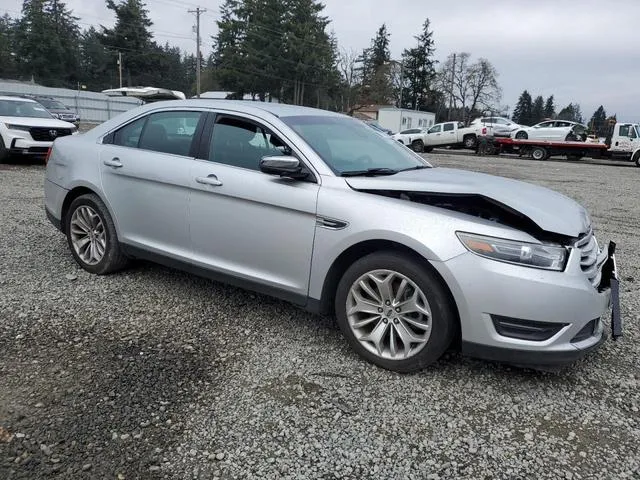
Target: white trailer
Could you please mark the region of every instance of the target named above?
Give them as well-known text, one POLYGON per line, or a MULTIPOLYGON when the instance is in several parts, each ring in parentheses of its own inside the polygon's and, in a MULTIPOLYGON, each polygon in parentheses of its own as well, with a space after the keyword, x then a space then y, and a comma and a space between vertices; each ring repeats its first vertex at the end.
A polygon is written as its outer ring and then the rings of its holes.
POLYGON ((378 109, 377 119, 378 123, 384 128, 388 129, 395 133, 410 129, 426 129, 432 126, 435 122, 435 113, 430 112, 396 108, 390 107, 387 107, 378 109))

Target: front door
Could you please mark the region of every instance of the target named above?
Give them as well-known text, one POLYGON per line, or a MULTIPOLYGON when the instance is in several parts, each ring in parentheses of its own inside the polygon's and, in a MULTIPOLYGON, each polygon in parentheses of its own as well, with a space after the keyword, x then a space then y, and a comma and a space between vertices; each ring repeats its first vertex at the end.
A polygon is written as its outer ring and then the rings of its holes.
POLYGON ((440 145, 444 143, 442 129, 442 124, 436 124, 428 130, 425 136, 425 145, 431 146, 440 145))
POLYGON ((191 170, 191 190, 189 204, 189 220, 194 260, 199 265, 234 277, 266 291, 275 289, 293 301, 304 301, 307 295, 316 219, 316 208, 319 185, 313 181, 300 181, 265 174, 259 171, 259 161, 263 156, 289 154, 293 151, 271 131, 254 120, 236 116, 217 115, 213 123, 208 150, 207 160, 196 161, 191 170))
POLYGON ((196 111, 172 111, 154 113, 131 122, 108 136, 101 148, 100 157, 101 178, 107 203, 113 215, 121 242, 155 252, 176 257, 187 258, 190 252, 190 241, 187 222, 191 164, 192 160, 192 141, 203 112, 196 111))

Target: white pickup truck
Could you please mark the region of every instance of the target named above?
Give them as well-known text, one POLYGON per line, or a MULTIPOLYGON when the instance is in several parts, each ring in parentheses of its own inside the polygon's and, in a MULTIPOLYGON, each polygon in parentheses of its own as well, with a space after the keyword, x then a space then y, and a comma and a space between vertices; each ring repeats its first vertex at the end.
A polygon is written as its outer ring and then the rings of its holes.
POLYGON ((435 124, 424 134, 424 147, 425 151, 429 151, 434 148, 447 146, 454 147, 475 148, 478 136, 487 134, 487 127, 480 124, 467 127, 461 122, 454 121, 435 124))

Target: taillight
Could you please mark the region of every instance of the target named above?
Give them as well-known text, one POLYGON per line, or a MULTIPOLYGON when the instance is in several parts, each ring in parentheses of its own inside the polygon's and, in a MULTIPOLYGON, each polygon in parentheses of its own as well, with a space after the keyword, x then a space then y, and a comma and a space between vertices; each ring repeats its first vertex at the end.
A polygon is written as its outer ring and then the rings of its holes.
POLYGON ((45 164, 46 166, 48 162, 52 151, 52 147, 49 147, 46 154, 45 159, 45 164))
POLYGON ((483 135, 486 135, 487 131, 487 128, 485 127, 483 127, 482 132, 483 135))

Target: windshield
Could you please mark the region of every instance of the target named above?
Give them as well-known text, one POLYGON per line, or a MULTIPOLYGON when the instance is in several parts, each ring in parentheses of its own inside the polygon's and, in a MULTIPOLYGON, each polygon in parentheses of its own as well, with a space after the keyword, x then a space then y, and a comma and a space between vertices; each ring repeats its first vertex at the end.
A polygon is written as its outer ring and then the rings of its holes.
POLYGON ((284 122, 299 134, 315 151, 336 174, 361 171, 384 169, 396 171, 417 168, 432 167, 429 163, 391 137, 385 137, 376 133, 361 122, 348 117, 320 116, 292 116, 281 118, 284 122))
POLYGON ((46 118, 52 118, 52 117, 43 106, 35 102, 30 101, 10 100, 0 100, 0 116, 17 117, 46 118))
POLYGON ((38 99, 37 101, 44 106, 49 109, 66 110, 67 110, 67 107, 59 102, 54 100, 44 99, 38 99))

